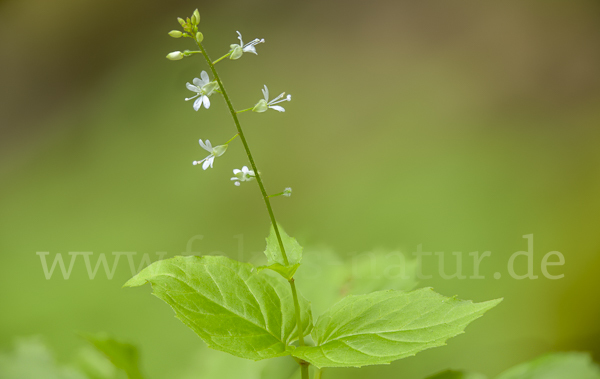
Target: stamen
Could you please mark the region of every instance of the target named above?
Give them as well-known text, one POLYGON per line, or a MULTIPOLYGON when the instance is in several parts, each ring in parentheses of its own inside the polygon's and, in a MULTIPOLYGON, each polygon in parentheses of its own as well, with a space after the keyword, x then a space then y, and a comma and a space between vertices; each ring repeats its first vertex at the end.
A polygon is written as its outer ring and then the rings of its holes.
POLYGON ((193 165, 198 165, 204 162, 208 157, 200 161, 193 161, 193 165))
POLYGON ((280 99, 285 95, 285 92, 282 93, 275 98, 270 101, 269 104, 273 104, 274 103, 280 99))
POLYGON ((266 41, 263 39, 259 39, 257 38, 246 44, 242 47, 254 46, 260 43, 264 43, 266 41))
POLYGON ((285 94, 284 92, 277 97, 268 103, 268 105, 273 105, 286 101, 291 101, 291 95, 287 95, 287 97, 286 97, 282 99, 282 98, 285 94))

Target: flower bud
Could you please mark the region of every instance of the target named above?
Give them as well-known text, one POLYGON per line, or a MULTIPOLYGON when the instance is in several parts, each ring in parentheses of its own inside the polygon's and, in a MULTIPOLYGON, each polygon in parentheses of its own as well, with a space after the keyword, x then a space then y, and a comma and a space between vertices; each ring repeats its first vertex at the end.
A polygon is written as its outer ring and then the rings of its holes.
POLYGON ((255 107, 251 110, 254 112, 260 113, 264 112, 268 110, 268 106, 266 100, 262 99, 255 105, 255 107))
POLYGON ((181 60, 184 56, 184 54, 180 51, 174 51, 176 52, 172 52, 167 55, 166 58, 170 60, 181 60))
POLYGON ((178 21, 181 25, 183 28, 186 24, 186 21, 183 19, 179 17, 177 19, 178 21))
POLYGON ((200 43, 203 41, 203 34, 200 32, 199 31, 196 35, 196 40, 199 44, 200 43))
POLYGON ((175 38, 179 38, 182 37, 183 33, 181 31, 175 30, 173 30, 168 33, 171 37, 175 38))
POLYGON ((193 12, 192 21, 195 24, 193 25, 198 25, 200 22, 200 15, 198 9, 197 9, 193 12))
POLYGON ((183 29, 187 32, 192 32, 193 27, 192 22, 189 17, 187 18, 186 18, 184 26, 183 24, 183 29))
POLYGON ((288 188, 285 188, 283 192, 283 196, 290 197, 292 193, 292 188, 290 187, 286 187, 288 188))
POLYGON ((231 51, 230 59, 233 60, 239 59, 243 54, 243 50, 241 46, 239 45, 235 45, 235 44, 230 46, 232 50, 231 51))

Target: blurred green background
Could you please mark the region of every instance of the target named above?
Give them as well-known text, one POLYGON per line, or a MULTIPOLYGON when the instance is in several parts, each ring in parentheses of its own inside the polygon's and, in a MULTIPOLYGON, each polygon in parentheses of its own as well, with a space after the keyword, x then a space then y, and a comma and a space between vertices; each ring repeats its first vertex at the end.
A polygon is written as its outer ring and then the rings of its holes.
POLYGON ((140 346, 144 369, 153 378, 168 377, 173 369, 189 364, 203 343, 146 289, 120 289, 131 273, 124 256, 111 281, 102 270, 90 281, 82 259, 75 262, 70 280, 64 280, 58 271, 46 281, 37 252, 49 252, 50 264, 56 253, 93 252, 93 265, 100 253, 129 252, 144 254, 221 253, 250 262, 262 253, 269 222, 255 183, 234 187, 230 181, 231 170, 247 163, 239 140, 205 172, 190 163, 206 155, 196 142, 200 138, 222 144, 236 132, 222 100, 213 95, 211 109, 194 112, 184 85, 207 67, 199 56, 172 63, 164 58, 169 51, 191 48, 189 40, 171 39, 166 32, 179 27, 176 18, 200 9, 206 48, 215 59, 227 52, 239 29, 247 41, 257 37, 267 39, 257 53, 217 65, 237 109, 254 106, 265 83, 274 95, 285 90, 294 96, 285 113, 241 114, 241 120, 269 191, 278 192, 290 185, 293 197, 272 199, 280 223, 307 248, 327 248, 348 257, 376 248, 399 249, 409 255, 422 243, 424 252, 464 252, 465 274, 472 275, 470 251, 493 252, 480 267, 487 279, 441 280, 435 256, 424 259, 424 272, 434 278, 418 282, 443 294, 478 301, 502 297, 506 300, 444 346, 386 366, 331 371, 331 377, 419 378, 446 368, 463 368, 492 375, 547 351, 586 350, 600 361, 600 221, 600 4, 596 1, 454 1, 227 1, 5 0, 0 3, 0 83, 0 350, 8 350, 17 336, 42 335, 61 361, 68 361, 82 342, 75 331, 104 331, 140 346), (534 234, 535 280, 514 280, 505 273, 510 254, 526 248, 525 234, 534 234), (565 278, 551 281, 540 275, 540 260, 548 251, 561 251, 567 263, 550 271, 565 278))

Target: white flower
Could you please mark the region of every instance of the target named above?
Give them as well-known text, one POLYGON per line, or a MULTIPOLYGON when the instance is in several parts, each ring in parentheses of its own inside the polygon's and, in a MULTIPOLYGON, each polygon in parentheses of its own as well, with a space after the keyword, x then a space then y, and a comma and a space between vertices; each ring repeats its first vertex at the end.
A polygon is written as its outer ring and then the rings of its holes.
POLYGON ((266 85, 264 85, 264 89, 262 91, 264 98, 259 101, 252 110, 255 112, 261 113, 266 111, 270 108, 276 110, 280 112, 285 112, 285 109, 282 107, 275 104, 277 104, 286 101, 291 101, 291 96, 289 93, 285 98, 285 91, 279 95, 273 100, 269 101, 269 93, 268 89, 266 85))
POLYGON ((288 188, 285 188, 283 192, 283 196, 290 197, 292 192, 292 188, 290 187, 286 187, 288 188))
POLYGON ((197 112, 203 104, 207 110, 210 106, 210 102, 209 97, 214 91, 218 85, 216 81, 211 82, 208 75, 206 71, 201 71, 201 78, 194 78, 193 81, 194 84, 186 83, 186 87, 191 91, 196 92, 196 96, 184 99, 188 101, 198 97, 198 99, 194 102, 193 107, 197 112))
POLYGON ((212 169, 213 165, 214 159, 224 154, 227 149, 228 145, 220 145, 213 148, 209 140, 206 140, 205 144, 200 138, 199 143, 201 147, 210 153, 207 157, 200 161, 194 161, 193 164, 196 165, 203 163, 202 167, 204 171, 210 166, 212 169))
POLYGON ((253 170, 249 170, 247 166, 243 166, 241 170, 239 169, 234 169, 233 171, 234 175, 235 176, 230 179, 235 182, 233 183, 237 186, 240 186, 241 182, 246 181, 250 181, 254 179, 255 178, 255 174, 253 170))
POLYGON ((248 43, 244 45, 241 33, 237 31, 238 37, 240 44, 230 44, 231 52, 230 59, 235 60, 240 58, 245 52, 249 52, 255 54, 257 54, 256 50, 254 46, 260 43, 264 43, 266 41, 263 39, 255 39, 248 43))

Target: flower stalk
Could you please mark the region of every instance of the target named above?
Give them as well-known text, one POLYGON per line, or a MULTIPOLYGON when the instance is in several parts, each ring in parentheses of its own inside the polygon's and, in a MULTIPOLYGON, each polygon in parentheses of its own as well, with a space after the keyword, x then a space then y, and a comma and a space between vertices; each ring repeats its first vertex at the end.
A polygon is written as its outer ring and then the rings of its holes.
POLYGON ((290 197, 292 192, 292 190, 289 186, 282 191, 282 192, 274 194, 268 196, 269 198, 273 197, 282 196, 290 197))
MULTIPOLYGON (((205 59, 217 83, 227 105, 236 127, 237 131, 246 153, 260 190, 268 212, 282 255, 283 260, 285 265, 289 265, 289 262, 271 204, 267 193, 261 178, 247 141, 234 108, 225 88, 215 67, 209 56, 201 43, 196 40, 197 45, 205 59)), ((298 334, 299 346, 305 346, 304 333, 301 321, 301 315, 299 302, 295 283, 293 277, 289 281, 293 297, 298 334)), ((300 362, 302 378, 309 379, 308 366, 308 362, 300 362)))
POLYGON ((212 62, 213 65, 226 58, 230 56, 231 54, 231 52, 230 52, 225 55, 219 58, 212 62))

